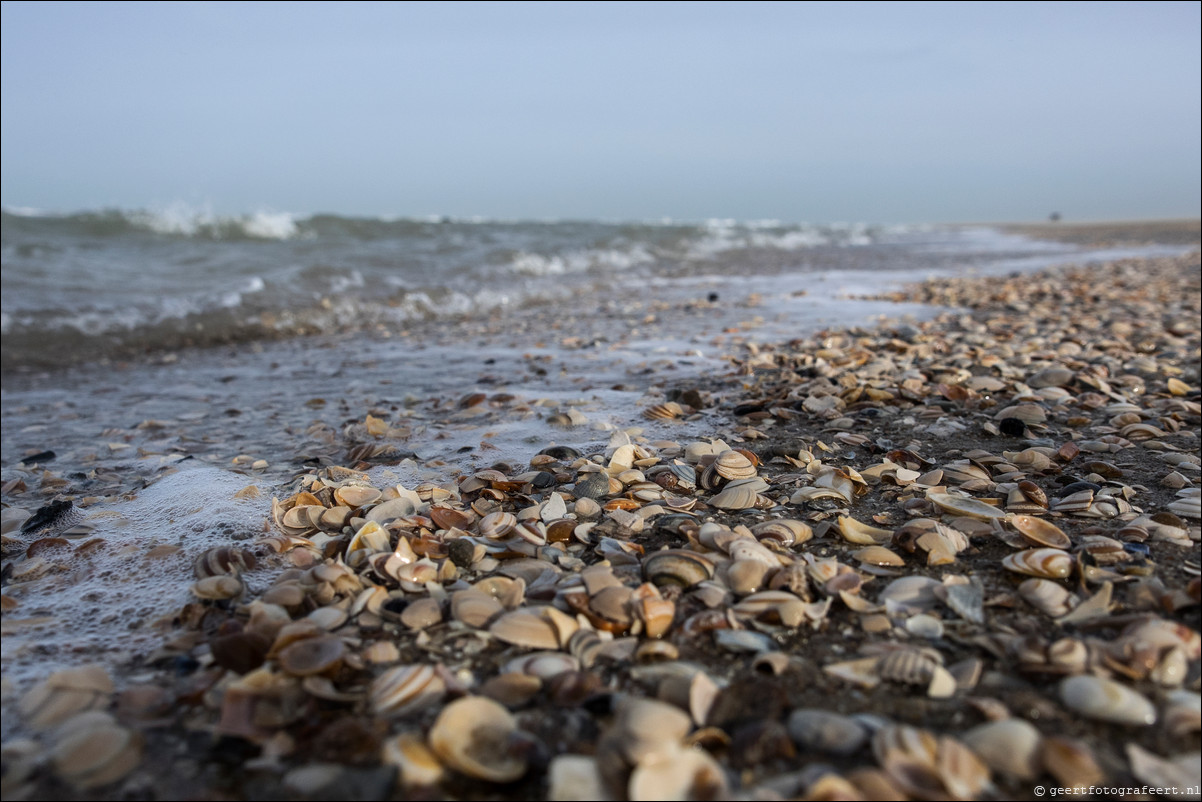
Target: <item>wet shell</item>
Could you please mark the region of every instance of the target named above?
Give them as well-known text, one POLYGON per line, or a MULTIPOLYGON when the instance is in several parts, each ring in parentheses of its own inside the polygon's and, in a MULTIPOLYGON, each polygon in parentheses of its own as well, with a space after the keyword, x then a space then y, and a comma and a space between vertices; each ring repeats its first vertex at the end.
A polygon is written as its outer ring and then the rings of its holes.
POLYGON ((1003 567, 1011 571, 1041 578, 1065 578, 1071 574, 1074 563, 1073 557, 1068 553, 1058 549, 1042 548, 1040 549, 1031 549, 1008 555, 1002 562, 1003 567))
POLYGON ((228 575, 210 576, 195 582, 191 588, 193 594, 202 599, 219 601, 233 599, 241 596, 244 588, 243 583, 236 576, 228 575))
POLYGON ((194 573, 198 579, 228 574, 238 574, 246 570, 253 570, 256 565, 256 558, 250 550, 233 547, 224 546, 205 550, 194 562, 194 573))
POLYGON ((403 715, 439 703, 446 691, 446 683, 432 665, 411 665, 392 668, 382 674, 372 682, 369 697, 372 709, 378 715, 403 715))
POLYGON ((1154 724, 1157 718, 1155 708, 1150 701, 1137 692, 1116 682, 1089 675, 1079 675, 1064 679, 1059 686, 1060 698, 1067 707, 1089 718, 1118 724, 1134 726, 1146 726, 1154 724))
POLYGON ((501 704, 483 697, 469 696, 457 700, 448 705, 440 712, 429 733, 429 745, 433 752, 451 768, 475 779, 498 783, 512 782, 523 776, 527 769, 527 761, 522 750, 516 748, 517 721, 501 704))
POLYGON ((1071 546, 1071 540, 1061 529, 1050 522, 1042 519, 1026 515, 1015 515, 1010 521, 1011 525, 1022 534, 1025 539, 1036 547, 1046 547, 1065 550, 1071 546))
POLYGON ((848 756, 858 751, 868 741, 869 733, 867 728, 852 717, 818 709, 799 709, 792 712, 788 720, 788 732, 796 744, 803 750, 814 750, 841 756, 848 756))
POLYGON ((729 793, 725 773, 720 765, 704 750, 692 749, 676 746, 645 757, 632 772, 628 784, 628 796, 631 802, 648 802, 652 800, 679 799, 726 799, 729 793))

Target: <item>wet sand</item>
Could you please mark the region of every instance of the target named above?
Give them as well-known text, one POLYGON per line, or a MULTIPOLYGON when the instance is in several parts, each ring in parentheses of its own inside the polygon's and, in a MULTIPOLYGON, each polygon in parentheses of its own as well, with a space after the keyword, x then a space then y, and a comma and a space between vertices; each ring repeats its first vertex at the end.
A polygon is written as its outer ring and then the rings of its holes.
MULTIPOLYGON (((1199 571, 1197 492, 1199 473, 1199 260, 1197 254, 1024 275, 942 280, 890 295, 888 299, 958 307, 931 320, 838 330, 772 346, 727 337, 728 361, 704 380, 655 377, 638 385, 637 403, 657 417, 599 442, 593 433, 550 425, 523 460, 553 442, 577 449, 495 466, 497 477, 404 462, 406 417, 397 410, 347 403, 347 427, 304 431, 313 458, 311 478, 246 473, 247 486, 285 502, 336 506, 333 484, 430 484, 437 506, 472 514, 391 524, 386 553, 405 541, 435 566, 434 586, 366 562, 374 548, 339 532, 295 527, 313 546, 280 540, 284 509, 260 533, 232 521, 230 546, 257 555, 237 599, 193 599, 147 630, 161 647, 129 658, 81 697, 5 680, 5 798, 57 798, 80 790, 86 798, 588 798, 590 787, 613 796, 791 798, 1035 798, 1035 785, 1186 786, 1198 783, 1199 571), (444 757, 457 767, 425 776, 413 743, 436 746, 452 699, 479 696, 502 698, 516 717, 485 733, 457 723, 454 740, 509 758, 515 777, 444 757), (1048 531, 989 510, 1051 522, 1068 540, 1069 566, 1048 576, 1062 610, 1039 610, 1019 587, 1031 577, 1002 566, 1048 531), (751 506, 719 498, 731 480, 704 469, 717 455, 686 446, 713 438, 754 455, 751 506), (533 509, 544 523, 524 539, 511 532, 452 553, 446 529, 481 535, 486 515, 533 509), (1102 676, 1137 694, 1100 713, 1064 696, 1066 677, 1102 676), (552 605, 594 638, 565 632, 512 635, 499 621, 525 609, 543 623, 552 605), (700 554, 710 579, 684 578, 647 559, 662 549, 700 554), (478 621, 448 597, 482 581, 504 608, 478 621), (425 694, 386 690, 384 681, 405 666, 428 666, 425 694), (594 466, 621 484, 589 506, 582 485, 594 466), (530 666, 512 661, 535 650, 573 656, 577 663, 530 666), (100 768, 84 768, 94 738, 113 747, 100 768), (663 472, 678 461, 693 469, 695 490, 663 472), (980 727, 1002 718, 1031 724, 1000 735, 980 727), (322 558, 345 559, 354 570, 324 577, 322 558), (881 565, 862 548, 888 547, 900 565, 881 565), (362 594, 374 584, 401 602, 382 605, 362 594), (791 535, 762 527, 771 518, 797 521, 791 535), (264 598, 299 625, 271 619, 264 598), (838 714, 820 725, 804 709, 838 714), (994 765, 960 749, 969 742, 994 765), (950 499, 993 502, 983 509, 950 499)), ((59 535, 74 519, 5 535, 5 634, 39 627, 33 585, 77 572, 81 538, 27 550, 34 537, 59 535)), ((1196 242, 1198 224, 1046 228, 1075 242, 1196 242)), ((534 411, 501 393, 459 399, 427 414, 494 425, 534 411)), ((5 505, 34 509, 56 493, 53 473, 79 466, 53 466, 38 487, 5 486, 5 505)), ((125 562, 126 573, 154 558, 171 567, 157 574, 179 587, 195 582, 190 563, 167 553, 125 562)), ((140 481, 162 483, 187 475, 174 459, 140 481)), ((130 477, 100 475, 92 490, 122 486, 130 477)), ((212 581, 201 592, 228 595, 212 581)))

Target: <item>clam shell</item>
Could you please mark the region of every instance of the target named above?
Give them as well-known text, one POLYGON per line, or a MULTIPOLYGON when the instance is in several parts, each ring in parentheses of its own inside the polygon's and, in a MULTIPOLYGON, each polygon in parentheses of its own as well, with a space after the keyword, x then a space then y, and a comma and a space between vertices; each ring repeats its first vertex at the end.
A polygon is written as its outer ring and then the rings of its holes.
POLYGON ((431 750, 445 763, 455 770, 475 779, 498 783, 514 782, 526 773, 527 761, 522 750, 515 749, 516 720, 502 705, 490 699, 476 696, 467 696, 450 703, 441 711, 430 730, 428 739, 431 750))
POLYGON ((1068 553, 1058 549, 1043 548, 1025 550, 1007 556, 1002 562, 1003 567, 1011 571, 1041 578, 1065 578, 1071 574, 1074 564, 1074 558, 1068 553))
POLYGON ((427 747, 423 738, 418 733, 404 732, 386 741, 383 745, 381 756, 384 764, 397 766, 398 782, 405 788, 427 788, 435 786, 443 778, 444 772, 443 767, 434 753, 427 747))
POLYGON ((1026 515, 1015 515, 1010 520, 1011 525, 1022 534, 1024 538, 1036 547, 1047 547, 1065 550, 1071 546, 1071 540, 1060 528, 1046 520, 1026 515))
POLYGON ((81 712, 107 706, 114 691, 113 683, 106 669, 99 665, 89 665, 77 668, 65 669, 50 674, 47 678, 24 694, 16 707, 24 719, 32 728, 39 730, 51 727, 81 712))
POLYGON ((893 531, 871 526, 848 516, 840 516, 838 520, 839 531, 846 540, 859 545, 879 545, 892 541, 893 531))
POLYGON ((495 637, 507 643, 528 648, 547 650, 556 650, 560 648, 559 634, 552 623, 531 609, 521 609, 503 614, 490 625, 489 632, 495 637))
POLYGON ((668 749, 644 757, 631 774, 627 789, 630 802, 650 802, 654 800, 677 799, 724 799, 729 793, 725 773, 720 765, 704 750, 688 749, 676 744, 675 749, 668 749))
POLYGON ((712 562, 699 554, 683 550, 662 550, 649 555, 643 562, 643 577, 658 586, 673 585, 685 588, 689 588, 701 582, 711 579, 714 573, 714 566, 712 562))
POLYGON ((345 652, 345 646, 341 638, 329 635, 306 638, 293 643, 284 648, 276 658, 281 669, 287 673, 296 676, 307 676, 319 674, 332 670, 339 665, 345 652))
POLYGON ((1093 719, 1130 726, 1149 726, 1156 722, 1157 716, 1155 708, 1151 702, 1139 693, 1119 683, 1090 675, 1079 675, 1063 679, 1059 687, 1059 695, 1065 705, 1076 712, 1093 719))
POLYGON ((446 684, 433 665, 408 665, 395 667, 383 673, 373 681, 369 693, 370 706, 377 715, 403 715, 439 703, 446 691, 446 684))
POLYGON ((1022 719, 1011 718, 1003 720, 985 723, 970 730, 961 736, 966 745, 976 753, 990 768, 1023 780, 1032 780, 1040 773, 1042 766, 1041 744, 1042 736, 1034 726, 1022 719))
POLYGON ((1018 593, 1022 598, 1048 616, 1058 618, 1070 612, 1079 600, 1071 592, 1060 585, 1047 579, 1037 578, 1032 578, 1021 583, 1018 588, 1018 593))
POLYGON ((1004 518, 1007 513, 997 508, 975 499, 938 493, 933 493, 928 496, 929 500, 941 509, 952 514, 965 516, 982 520, 987 520, 1004 518))
POLYGON ((766 482, 754 477, 748 478, 742 478, 730 481, 721 491, 710 498, 709 503, 713 506, 723 509, 735 510, 748 509, 756 506, 760 499, 759 492, 767 488, 766 482))
POLYGON ((713 463, 716 472, 721 476, 729 480, 745 479, 756 476, 756 467, 749 458, 739 451, 735 450, 726 450, 717 455, 713 463))
POLYGON ((130 772, 142 761, 142 739, 139 734, 119 725, 107 714, 95 711, 75 717, 65 725, 51 754, 56 774, 77 789, 97 788, 119 780, 130 772))

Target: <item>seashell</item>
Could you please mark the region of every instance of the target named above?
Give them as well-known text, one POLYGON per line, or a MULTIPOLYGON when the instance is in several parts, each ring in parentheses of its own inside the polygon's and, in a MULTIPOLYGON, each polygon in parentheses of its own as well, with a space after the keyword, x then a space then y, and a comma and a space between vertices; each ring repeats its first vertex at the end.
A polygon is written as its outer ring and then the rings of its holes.
POLYGON ((878 545, 892 541, 893 531, 871 526, 858 521, 848 516, 839 516, 838 521, 839 531, 846 540, 852 543, 863 545, 878 545))
POLYGON ((328 635, 304 638, 292 643, 280 651, 276 658, 277 662, 282 670, 294 676, 309 676, 331 671, 339 665, 345 652, 345 646, 341 638, 328 635))
POLYGON ((1033 578, 1023 581, 1018 587, 1018 593, 1029 603, 1050 617, 1057 618, 1067 614, 1075 607, 1079 600, 1074 594, 1060 585, 1047 579, 1033 578))
POLYGON ((772 519, 755 524, 750 527, 752 533, 761 541, 774 541, 783 546, 792 546, 806 542, 812 538, 813 534, 812 528, 804 522, 792 519, 772 519))
POLYGON ((931 493, 927 498, 942 510, 957 515, 961 515, 981 520, 1001 519, 1005 517, 1005 513, 1001 510, 976 499, 945 494, 931 493))
POLYGON ((1043 369, 1032 375, 1026 380, 1026 384, 1033 388, 1056 387, 1066 387, 1070 385, 1075 376, 1074 372, 1064 367, 1054 365, 1043 369))
POLYGON ((750 459, 741 452, 736 450, 726 450, 717 455, 713 463, 715 471, 725 479, 734 480, 751 478, 757 475, 756 467, 750 459))
POLYGON ((200 599, 222 601, 238 598, 242 595, 244 588, 242 581, 234 575, 223 575, 206 577, 198 581, 191 586, 191 592, 200 599))
POLYGON ((431 750, 446 764, 455 770, 475 779, 498 783, 514 782, 526 773, 527 763, 524 750, 517 748, 517 722, 501 704, 485 697, 467 696, 454 701, 441 711, 430 730, 428 740, 431 750))
POLYGON ((463 511, 458 510, 448 507, 435 505, 430 507, 428 514, 436 527, 443 530, 459 529, 466 530, 474 520, 473 516, 463 511))
POLYGON ((1090 675, 1083 674, 1062 679, 1059 688, 1060 698, 1067 707, 1089 718, 1119 724, 1135 726, 1148 726, 1155 723, 1157 717, 1155 707, 1142 695, 1119 683, 1090 675))
POLYGON ((503 614, 489 626, 489 632, 495 637, 507 643, 532 649, 555 650, 560 648, 559 634, 553 624, 534 610, 538 608, 524 608, 503 614))
POLYGON ((1024 403, 1007 407, 994 414, 994 420, 1000 421, 1007 418, 1015 418, 1028 425, 1046 423, 1047 415, 1043 407, 1037 404, 1024 403))
POLYGON ((1064 550, 1068 549, 1071 545, 1071 540, 1061 529, 1048 521, 1026 515, 1016 515, 1008 521, 1029 542, 1035 546, 1041 546, 1064 550))
POLYGON ((701 582, 712 579, 714 571, 714 563, 700 555, 686 550, 662 550, 649 555, 643 562, 643 577, 657 586, 673 585, 688 589, 701 582))
POLYGON ((119 725, 108 713, 94 711, 76 717, 63 726, 51 754, 55 771, 60 778, 79 790, 97 788, 114 782, 126 776, 142 762, 142 735, 119 725))
POLYGON ((432 788, 442 780, 444 773, 442 764, 437 757, 426 745, 420 734, 413 732, 404 732, 384 742, 381 757, 383 764, 396 766, 398 782, 405 788, 432 788))
POLYGON ((414 497, 402 496, 385 501, 374 506, 365 516, 367 521, 373 521, 382 525, 399 518, 414 514, 417 510, 418 505, 415 493, 414 497))
POLYGON ((516 516, 508 512, 499 511, 486 514, 479 523, 479 532, 483 537, 494 540, 504 537, 512 532, 518 523, 516 516))
POLYGON ((50 674, 47 678, 24 694, 18 702, 17 709, 27 724, 37 730, 42 730, 56 725, 81 712, 107 707, 115 688, 104 666, 88 665, 79 668, 65 669, 50 674))
POLYGON ((1043 548, 1039 549, 1031 549, 1008 555, 1002 562, 1003 567, 1011 571, 1041 578, 1065 578, 1071 574, 1074 562, 1071 555, 1059 549, 1043 548))
POLYGON ((853 552, 851 556, 863 563, 874 565, 899 567, 905 564, 903 558, 891 550, 880 545, 873 545, 853 552))
POLYGON ((773 567, 762 561, 750 559, 734 560, 726 569, 725 576, 727 585, 736 593, 742 595, 753 593, 764 587, 769 573, 773 567))
POLYGON ((524 674, 544 680, 548 680, 562 673, 580 670, 580 663, 576 657, 557 651, 542 651, 519 656, 509 661, 502 670, 503 672, 524 674))
POLYGON ((505 606, 491 595, 476 588, 458 591, 451 595, 451 615, 456 620, 475 628, 480 629, 486 628, 493 619, 505 612, 505 606))
POLYGON ((844 757, 849 756, 860 750, 869 738, 869 730, 854 718, 820 709, 797 709, 790 714, 787 725, 790 736, 800 749, 807 751, 813 750, 844 757))
POLYGON ((722 491, 709 498, 709 505, 723 509, 736 510, 754 508, 760 500, 759 492, 767 488, 767 484, 761 480, 753 477, 734 480, 729 482, 722 491))
POLYGON ((573 494, 578 498, 600 499, 610 494, 611 490, 609 476, 603 473, 593 472, 587 474, 582 478, 578 478, 572 490, 573 494))
POLYGON ((446 682, 432 665, 409 665, 395 667, 384 672, 372 682, 369 693, 369 702, 376 715, 404 715, 437 704, 446 692, 446 682))
POLYGON ((891 651, 882 658, 875 669, 882 679, 916 685, 927 685, 934 675, 935 669, 940 666, 940 662, 929 654, 927 650, 903 647, 891 651))
POLYGON ((239 574, 243 571, 252 570, 256 567, 257 562, 253 552, 247 549, 227 546, 223 546, 207 550, 197 557, 193 565, 197 579, 229 574, 239 574))
POLYGON ((728 797, 729 791, 725 773, 721 766, 704 750, 690 749, 676 743, 671 747, 645 756, 631 773, 627 786, 627 794, 631 802, 648 802, 652 800, 677 799, 722 799, 728 797))
POLYGON ((672 420, 684 416, 684 410, 682 406, 675 402, 668 402, 651 406, 644 410, 643 416, 651 420, 672 420))
POLYGON ((1062 786, 1070 787, 1079 786, 1087 787, 1104 783, 1106 779, 1106 774, 1096 760, 1091 749, 1083 742, 1071 739, 1054 736, 1043 737, 1041 746, 1043 769, 1055 777, 1062 786))
POLYGON ((1038 730, 1027 721, 1015 717, 1003 720, 990 722, 975 727, 961 735, 962 740, 992 769, 1025 781, 1034 779, 1042 769, 1041 741, 1042 737, 1038 730))
POLYGON ((1088 511, 1094 502, 1094 490, 1086 489, 1069 494, 1050 503, 1049 509, 1058 512, 1076 514, 1088 511))
POLYGON ((947 605, 958 615, 963 619, 979 625, 984 623, 983 602, 983 588, 979 579, 973 578, 969 583, 948 585, 945 592, 947 605))
POLYGON ((351 508, 358 508, 376 502, 382 495, 381 491, 373 487, 353 485, 347 485, 335 489, 332 497, 341 505, 351 508))

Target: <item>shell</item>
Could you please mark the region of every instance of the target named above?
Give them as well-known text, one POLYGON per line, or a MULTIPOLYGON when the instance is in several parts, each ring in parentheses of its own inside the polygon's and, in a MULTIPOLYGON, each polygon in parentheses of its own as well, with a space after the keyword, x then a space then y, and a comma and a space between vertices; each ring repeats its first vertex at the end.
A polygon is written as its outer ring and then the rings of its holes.
POLYGON ((1005 517, 1005 512, 997 508, 975 499, 938 493, 933 493, 928 496, 929 500, 941 509, 952 514, 965 516, 982 520, 1000 519, 1005 517))
POLYGON ((1059 687, 1060 698, 1067 707, 1089 718, 1118 724, 1134 726, 1149 726, 1156 722, 1157 716, 1155 708, 1150 701, 1137 692, 1116 682, 1089 675, 1079 675, 1063 679, 1059 687))
POLYGON ((135 768, 142 760, 142 737, 137 733, 119 725, 109 714, 94 711, 76 717, 63 726, 52 753, 55 771, 61 778, 77 789, 97 788, 119 780, 135 768))
POLYGON ((1072 555, 1060 549, 1042 548, 1040 549, 1030 549, 1009 555, 1002 561, 1002 566, 1011 571, 1041 578, 1064 578, 1070 575, 1075 564, 1072 555))
POLYGON ((1018 588, 1018 593, 1022 598, 1048 616, 1055 618, 1068 614, 1076 605, 1079 601, 1075 595, 1060 585, 1047 579, 1033 578, 1023 581, 1018 588))
POLYGON ((477 696, 467 696, 450 703, 441 711, 430 730, 428 740, 430 748, 442 761, 455 770, 475 779, 498 783, 515 782, 527 772, 527 761, 522 750, 515 749, 517 727, 516 720, 503 706, 493 700, 477 696))
POLYGON ((289 674, 296 676, 309 676, 331 671, 339 665, 345 652, 345 645, 340 637, 326 635, 307 638, 293 643, 284 648, 276 657, 281 669, 289 674))
POLYGON ((433 665, 407 665, 392 668, 382 674, 373 681, 369 693, 370 706, 377 715, 404 715, 437 704, 446 692, 446 683, 433 665))
POLYGON ((726 450, 717 455, 713 463, 715 471, 725 479, 732 480, 745 479, 755 477, 757 473, 756 468, 750 459, 741 452, 736 450, 726 450))
POLYGON ((715 567, 711 561, 696 553, 683 550, 664 550, 653 553, 643 560, 643 575, 646 580, 658 586, 673 585, 685 588, 689 588, 701 582, 712 579, 715 567))
POLYGON ((1045 547, 1066 550, 1071 546, 1071 540, 1061 529, 1048 521, 1026 515, 1016 515, 1008 521, 1028 542, 1037 547, 1045 547))
POLYGON ((1025 781, 1033 779, 1040 773, 1042 760, 1040 746, 1043 737, 1034 726, 1022 719, 1011 718, 1005 720, 985 723, 970 730, 961 736, 967 746, 975 752, 991 768, 1025 781))

